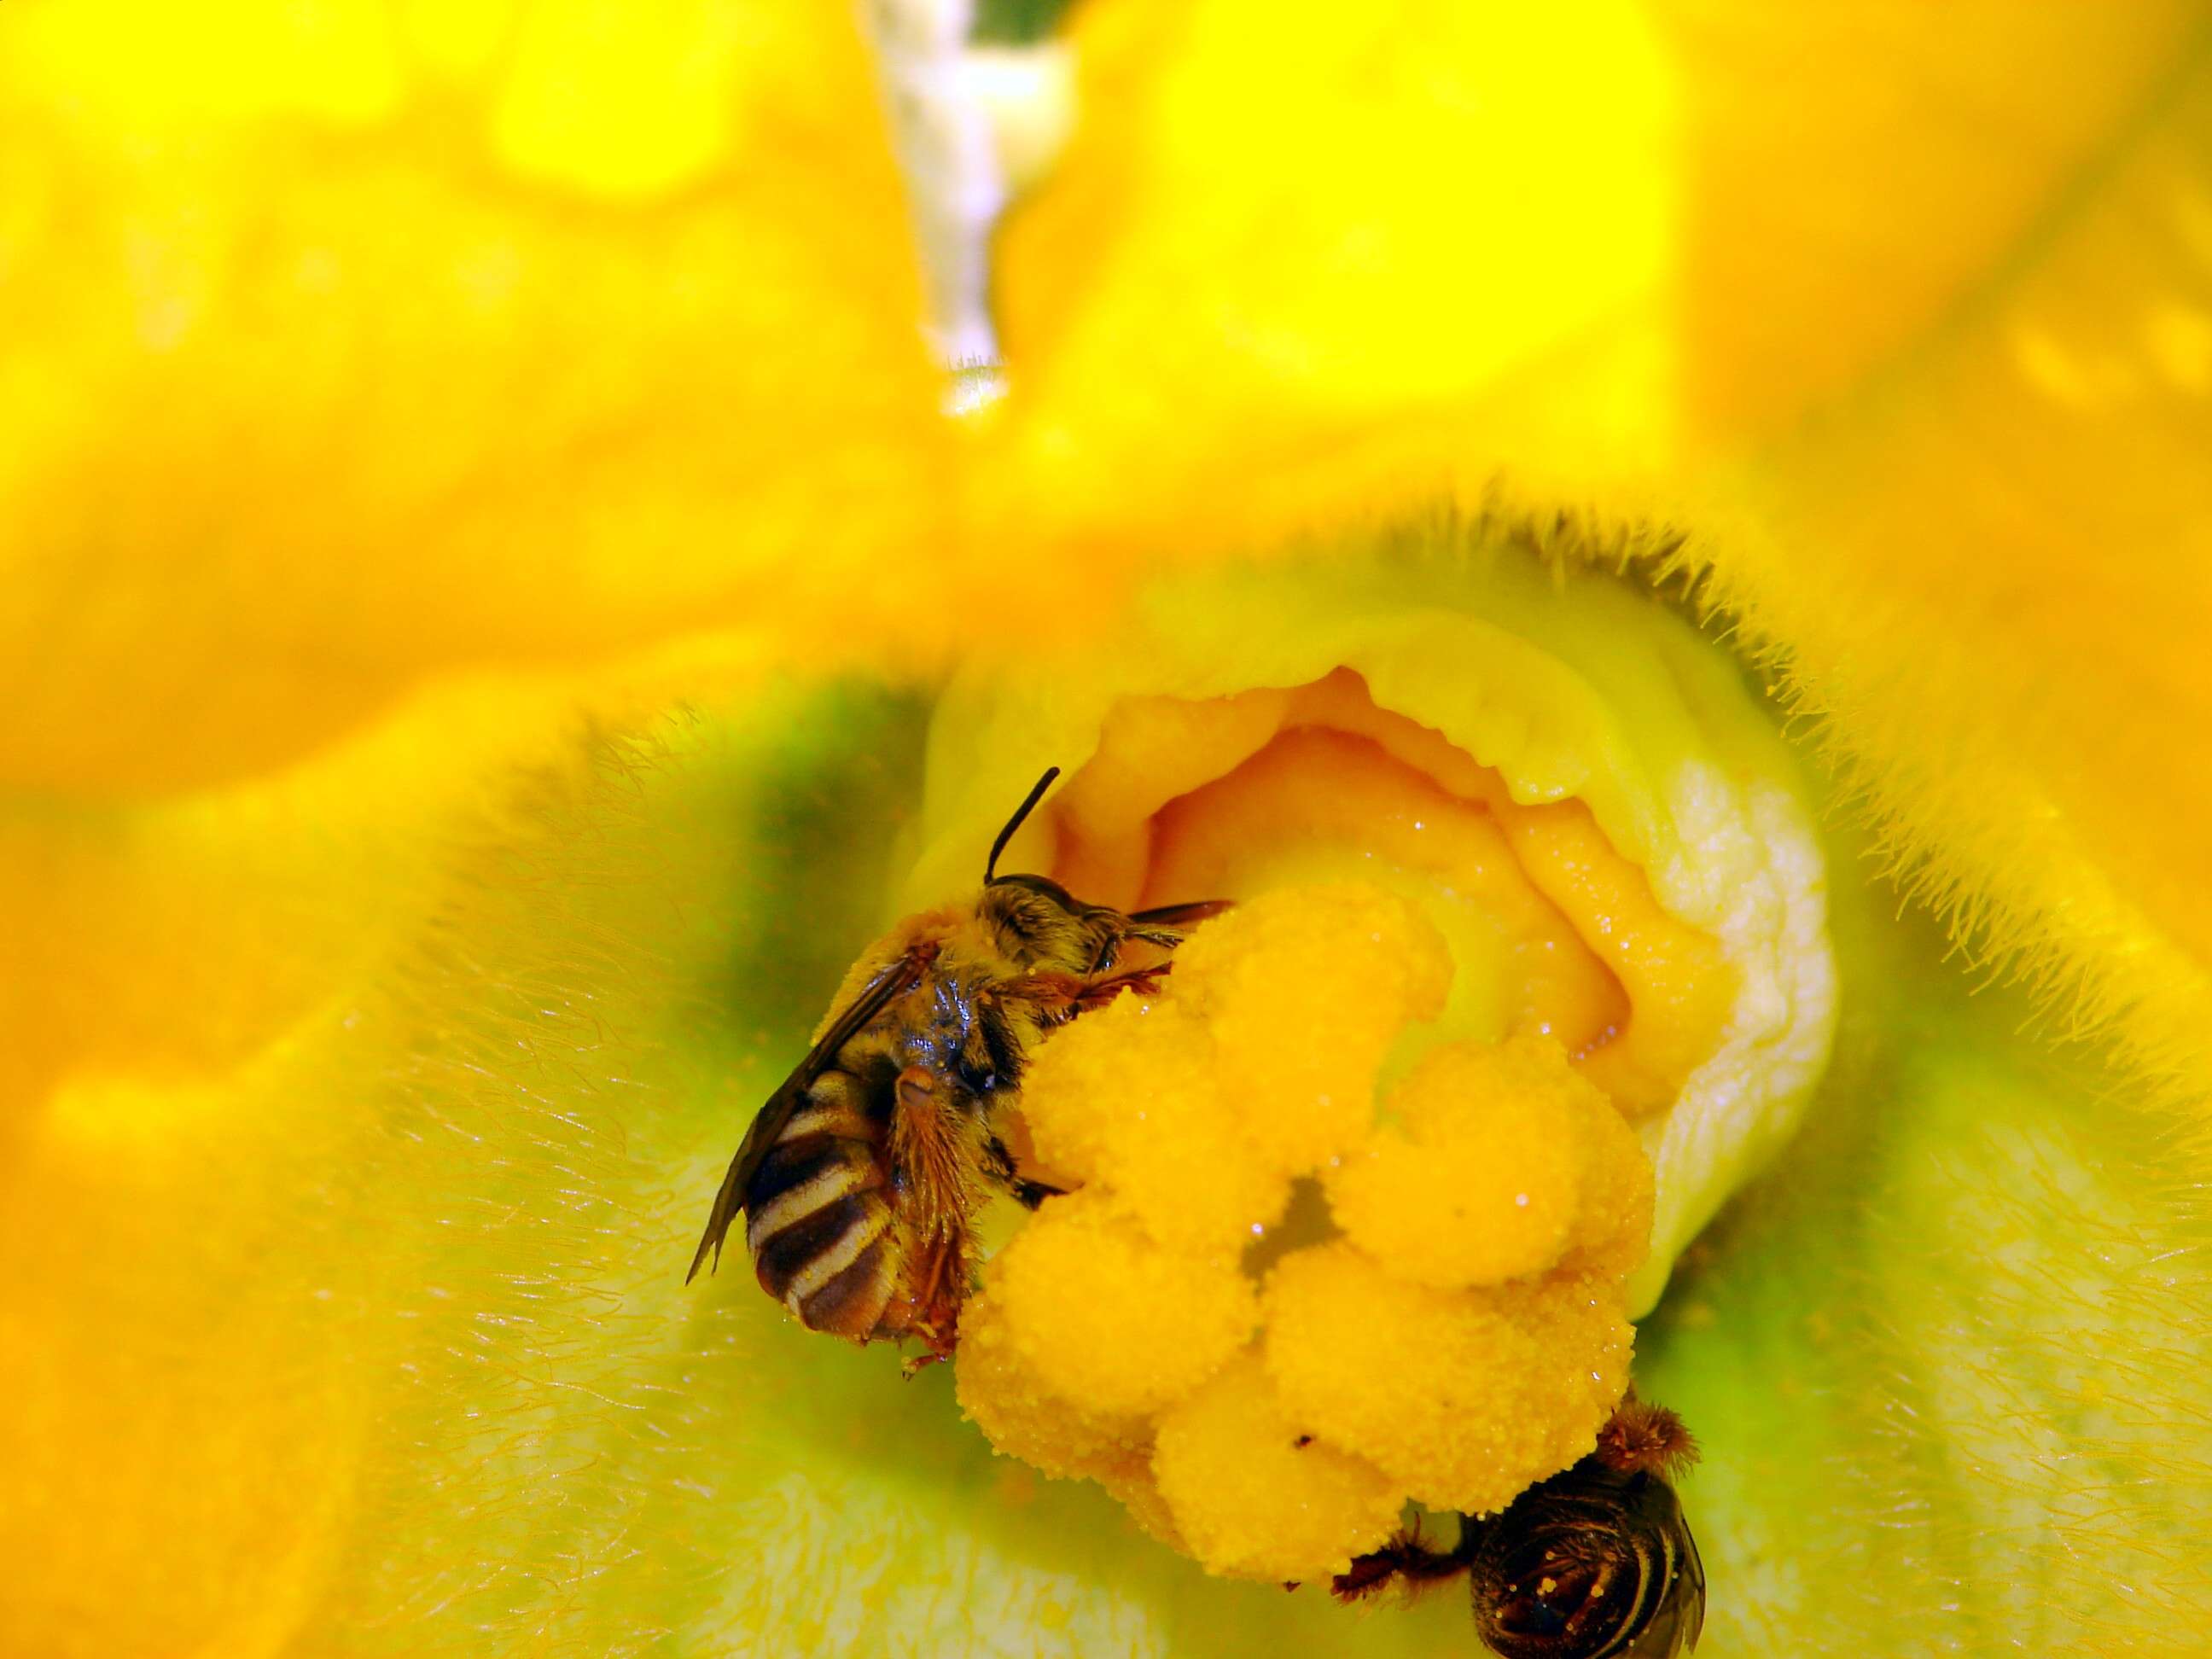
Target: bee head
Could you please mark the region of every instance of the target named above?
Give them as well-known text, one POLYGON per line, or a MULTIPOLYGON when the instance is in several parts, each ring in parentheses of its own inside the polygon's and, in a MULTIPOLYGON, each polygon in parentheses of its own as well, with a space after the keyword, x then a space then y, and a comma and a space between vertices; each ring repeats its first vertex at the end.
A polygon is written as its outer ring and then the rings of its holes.
POLYGON ((1019 966, 1082 973, 1101 971, 1112 964, 1117 947, 1127 927, 1127 918, 1108 908, 1085 904, 1049 878, 1033 874, 997 875, 996 865, 1007 844, 1060 775, 1058 767, 1047 769, 997 836, 990 850, 979 914, 1006 955, 1019 966))
POLYGON ((1032 873, 995 876, 986 884, 978 913, 1006 957, 1024 968, 1045 968, 1075 973, 1097 972, 1112 964, 1115 947, 1127 929, 1127 919, 1109 908, 1085 904, 1051 878, 1032 873))

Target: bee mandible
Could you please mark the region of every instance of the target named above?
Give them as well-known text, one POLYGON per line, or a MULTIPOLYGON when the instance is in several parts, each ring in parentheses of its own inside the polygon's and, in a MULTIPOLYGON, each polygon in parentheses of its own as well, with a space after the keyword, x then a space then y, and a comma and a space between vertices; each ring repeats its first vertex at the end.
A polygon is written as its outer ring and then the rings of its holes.
POLYGON ((1595 1449, 1567 1469, 1528 1488, 1500 1514, 1483 1518, 1462 1516, 1460 1544, 1449 1553, 1425 1549, 1417 1533, 1402 1535, 1373 1554, 1358 1558, 1332 1585, 1340 1600, 1358 1600, 1396 1580, 1417 1584, 1468 1571, 1478 1635, 1502 1659, 1671 1659, 1694 1649, 1703 1629, 1706 1589, 1703 1565, 1671 1480, 1696 1458, 1695 1443, 1674 1412, 1631 1399, 1622 1404, 1600 1434, 1595 1449))
POLYGON ((918 1336, 933 1359, 950 1355, 973 1265, 972 1218, 994 1188, 1033 1209, 1057 1190, 1022 1177, 994 1120, 1017 1100, 1024 1068, 1036 1045, 1054 1028, 1128 991, 1151 995, 1172 965, 1165 959, 1194 924, 1228 907, 1219 900, 1128 913, 1079 901, 1046 876, 996 873, 1003 850, 1059 775, 1048 769, 992 843, 981 891, 961 903, 908 917, 862 954, 805 1057, 759 1110, 726 1171, 685 1282, 719 1254, 737 1214, 746 1213, 745 1238, 761 1286, 808 1328, 861 1341, 918 1336), (1123 955, 1133 945, 1149 947, 1156 959, 1124 968, 1123 955))

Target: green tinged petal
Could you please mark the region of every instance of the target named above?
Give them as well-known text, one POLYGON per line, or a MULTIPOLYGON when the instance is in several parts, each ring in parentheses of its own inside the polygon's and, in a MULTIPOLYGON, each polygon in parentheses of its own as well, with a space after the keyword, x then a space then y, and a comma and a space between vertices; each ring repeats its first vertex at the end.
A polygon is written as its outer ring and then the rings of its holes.
MULTIPOLYGON (((785 1322, 737 1257, 688 1291, 680 1276, 725 1158, 879 916, 890 842, 918 799, 924 710, 900 695, 847 686, 692 711, 640 741, 603 744, 532 781, 509 830, 463 850, 378 1000, 329 1009, 256 1075, 256 1109, 190 1142, 198 1185, 127 1234, 149 1265, 86 1375, 122 1377, 188 1268, 228 1307, 197 1340, 261 1357, 249 1417, 306 1409, 341 1423, 358 1464, 291 1468, 319 1529, 300 1583, 269 1584, 260 1646, 375 1655, 501 1651, 1360 1655, 1462 1650, 1468 1633, 1460 1595, 1353 1615, 1317 1594, 1218 1582, 1133 1530, 1103 1492, 1034 1480, 959 1420, 942 1370, 902 1382, 892 1355, 813 1338, 785 1322), (241 1205, 269 1216, 251 1263, 200 1253, 241 1205)), ((1711 1651, 1981 1651, 2016 1633, 2033 1650, 2185 1650, 2201 1628, 2206 1387, 2191 1350, 2212 1305, 2193 1248, 2203 1232, 2148 1137, 2112 1111, 2092 1056, 2063 1066, 2018 1037, 2013 995, 1967 996, 1930 933, 1863 888, 1837 894, 1845 1024, 1823 1098, 1775 1176, 1741 1198, 1645 1329, 1644 1385, 1686 1414, 1708 1450, 1686 1492, 1714 1582, 1711 1651)), ((84 1616, 19 1585, 7 1617, 11 1646, 42 1651, 84 1616)), ((239 1652, 249 1623, 199 1632, 239 1652)))
POLYGON ((960 1419, 945 1369, 903 1382, 895 1354, 816 1338, 784 1320, 733 1250, 719 1275, 684 1287, 682 1273, 727 1155, 878 921, 893 834, 918 797, 922 709, 909 697, 847 685, 693 711, 641 739, 605 742, 531 782, 513 831, 459 857, 435 912, 376 1006, 333 1010, 268 1087, 344 1130, 313 1170, 279 1137, 234 1149, 228 1182, 199 1196, 210 1212, 248 1194, 295 1221, 264 1299, 331 1341, 302 1360, 309 1376, 342 1368, 363 1431, 359 1475, 332 1494, 337 1538, 294 1614, 315 1652, 398 1655, 552 1650, 617 1653, 1419 1654, 1460 1638, 1465 1611, 1454 1601, 1380 1621, 1346 1617, 1319 1594, 1215 1582, 1139 1533, 1100 1492, 1033 1479, 960 1419))
MULTIPOLYGON (((2094 1049, 2059 1055, 2023 1033, 2030 1011, 2015 988, 1973 988, 1954 970, 1936 928, 1865 885, 1838 884, 1832 914, 1845 990, 1835 1058, 1797 1143, 1769 1181, 1747 1193, 1686 1261, 1641 1344, 1639 1384, 1694 1425, 1706 1455, 1684 1489, 1713 1583, 1709 1635, 1716 1652, 2200 1653, 2212 1579, 2200 1542, 2212 1517, 2212 1389, 2193 1338, 2212 1321, 2203 1212, 2159 1124, 2112 1097, 2118 1073, 2094 1049)), ((1830 850, 1839 872, 1862 861, 1863 847, 1839 837, 1830 850)))
MULTIPOLYGON (((392 1005, 332 1044, 331 1057, 372 1085, 379 1150, 348 1183, 349 1225, 308 1247, 380 1264, 362 1319, 377 1324, 368 1472, 315 1624, 366 1652, 477 1651, 628 1633, 616 1650, 1245 1655, 1433 1653, 1467 1643, 1461 1595, 1352 1615, 1317 1595, 1218 1582, 1137 1532, 1093 1488, 1036 1480, 959 1420, 941 1370, 906 1383, 889 1353, 815 1339, 788 1325, 750 1282, 741 1256, 687 1291, 679 1275, 724 1158, 878 916, 891 832, 917 798, 921 711, 902 698, 850 688, 753 710, 709 710, 543 788, 527 841, 473 860, 392 1005)), ((2094 1064, 2062 1064, 2018 1038, 2015 997, 1967 994, 1929 930, 1858 888, 1838 906, 1846 1011, 1836 1069, 1779 1173, 1739 1200, 1646 1328, 1643 1385, 1686 1413, 1708 1455, 1685 1489, 1714 1582, 1711 1651, 1984 1651, 2015 1636, 2051 1650, 2188 1650, 2205 1589, 2195 1550, 2212 1498, 2198 1424, 2212 1400, 2184 1336, 2212 1313, 2194 1219, 2157 1162, 2158 1146, 2114 1121, 2094 1064)))

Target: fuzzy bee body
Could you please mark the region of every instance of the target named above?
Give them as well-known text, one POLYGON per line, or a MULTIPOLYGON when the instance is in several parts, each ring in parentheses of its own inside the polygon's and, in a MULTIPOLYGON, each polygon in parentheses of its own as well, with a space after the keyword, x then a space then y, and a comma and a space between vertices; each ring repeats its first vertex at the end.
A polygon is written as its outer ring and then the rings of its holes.
POLYGON ((985 1186, 1006 1187, 1030 1196, 991 1123, 994 1109, 1015 1096, 1024 1056, 1047 1027, 1048 1002, 999 989, 1026 976, 1006 947, 1004 906, 987 893, 972 906, 912 919, 872 951, 857 1001, 883 1006, 871 1018, 832 1019, 857 1028, 805 1086, 743 1187, 747 1243, 761 1286, 809 1328, 861 1340, 949 1333, 964 1262, 964 1220, 985 1186))
POLYGON ((719 1252, 736 1215, 746 1214, 746 1241, 761 1286, 809 1328, 862 1341, 917 1335, 937 1358, 950 1352, 970 1267, 969 1222, 989 1189, 1006 1190, 1032 1207, 1053 1190, 1021 1178, 993 1119, 1016 1097, 1029 1053, 1051 1028, 1127 990, 1152 990, 1167 963, 1122 970, 1121 954, 1134 941, 1165 953, 1181 941, 1183 927, 1222 908, 1217 902, 1132 915, 1080 902, 1048 878, 994 873, 999 853, 1057 773, 1048 772, 994 842, 981 890, 969 902, 908 918, 860 958, 805 1059, 758 1112, 726 1176, 687 1279, 719 1252))
POLYGON ((746 1242, 761 1285, 808 1327, 864 1339, 874 1333, 888 1314, 896 1285, 891 1266, 893 1219, 882 1158, 884 1122, 870 1107, 869 1090, 855 1073, 840 1068, 824 1072, 769 1148, 746 1191, 746 1242))
POLYGON ((1705 1588, 1702 1563, 1672 1485, 1654 1471, 1616 1469, 1595 1455, 1527 1492, 1494 1521, 1475 1522, 1469 1571, 1478 1632, 1504 1659, 1670 1659, 1695 1645, 1702 1628, 1705 1588))
POLYGON ((1672 1480, 1697 1457, 1695 1443, 1674 1413, 1630 1398, 1605 1425, 1590 1455, 1523 1492, 1502 1512, 1482 1518, 1462 1516, 1460 1543, 1449 1553, 1425 1548, 1417 1530, 1401 1534, 1382 1550, 1358 1559, 1331 1586, 1341 1601, 1363 1599, 1395 1583, 1414 1587, 1468 1572, 1477 1634, 1501 1659, 1670 1659, 1695 1648, 1702 1632, 1707 1589, 1703 1565, 1672 1480))

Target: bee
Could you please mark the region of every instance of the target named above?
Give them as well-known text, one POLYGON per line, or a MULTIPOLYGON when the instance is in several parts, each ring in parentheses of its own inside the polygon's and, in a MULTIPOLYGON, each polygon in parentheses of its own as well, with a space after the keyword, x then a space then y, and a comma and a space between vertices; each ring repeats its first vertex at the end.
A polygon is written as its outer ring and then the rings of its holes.
POLYGON ((687 1285, 720 1249, 739 1212, 759 1285, 808 1328, 860 1341, 919 1337, 930 1360, 950 1356, 972 1267, 971 1220, 994 1188, 1033 1209, 1058 1190, 1022 1177, 994 1121, 1017 1100, 1023 1072, 1036 1045, 1054 1028, 1129 991, 1152 995, 1172 965, 1164 958, 1124 969, 1123 953, 1139 945, 1164 957, 1195 924, 1228 907, 1222 900, 1128 913, 1079 901, 1046 876, 996 873, 1003 849, 1060 775, 1048 769, 992 843, 981 892, 960 903, 907 918, 865 952, 805 1057, 759 1110, 729 1166, 685 1279, 687 1285))
POLYGON ((1697 1458, 1695 1442, 1674 1413, 1630 1398, 1610 1419, 1591 1455, 1524 1492, 1500 1514, 1485 1518, 1462 1516, 1460 1543, 1450 1553, 1428 1551, 1415 1530, 1359 1559, 1332 1584, 1340 1600, 1358 1600, 1400 1578, 1414 1585, 1468 1571, 1478 1636, 1503 1659, 1671 1659, 1695 1647, 1702 1632, 1706 1595, 1703 1565, 1672 1481, 1697 1458))

